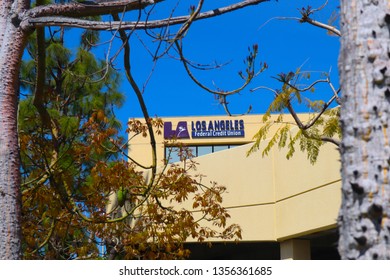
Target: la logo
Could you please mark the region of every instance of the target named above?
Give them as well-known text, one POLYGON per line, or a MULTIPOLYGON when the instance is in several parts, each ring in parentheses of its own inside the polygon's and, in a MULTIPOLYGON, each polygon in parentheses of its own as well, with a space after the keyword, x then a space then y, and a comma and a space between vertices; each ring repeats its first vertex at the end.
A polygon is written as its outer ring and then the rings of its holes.
POLYGON ((185 139, 190 138, 187 126, 187 122, 185 121, 179 121, 177 125, 176 130, 173 130, 172 127, 172 122, 164 122, 164 139, 170 139, 174 138, 181 139, 185 139))

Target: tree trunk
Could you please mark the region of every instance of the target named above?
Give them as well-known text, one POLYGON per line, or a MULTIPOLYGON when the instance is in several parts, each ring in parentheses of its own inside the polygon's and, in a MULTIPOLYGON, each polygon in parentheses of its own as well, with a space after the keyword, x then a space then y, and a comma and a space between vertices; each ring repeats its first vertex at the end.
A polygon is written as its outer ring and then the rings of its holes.
POLYGON ((340 81, 342 88, 341 128, 343 136, 341 148, 342 170, 342 204, 339 216, 339 226, 340 230, 339 251, 342 259, 390 259, 390 180, 389 176, 390 166, 390 70, 390 5, 388 0, 341 0, 341 31, 342 35, 339 62, 340 81))
POLYGON ((18 80, 20 63, 26 39, 26 34, 23 34, 18 28, 18 21, 12 18, 13 10, 15 5, 11 6, 11 1, 1 1, 0 8, 0 27, 1 33, 0 40, 0 259, 16 259, 20 258, 21 237, 20 230, 20 216, 21 212, 20 187, 19 156, 17 126, 17 116, 19 92, 18 80))

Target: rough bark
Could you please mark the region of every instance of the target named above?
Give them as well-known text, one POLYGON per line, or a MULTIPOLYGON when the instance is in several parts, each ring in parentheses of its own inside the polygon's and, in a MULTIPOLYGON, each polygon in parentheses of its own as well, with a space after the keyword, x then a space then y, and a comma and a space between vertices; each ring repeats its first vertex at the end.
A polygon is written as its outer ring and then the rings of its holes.
POLYGON ((0 143, 0 248, 0 259, 20 259, 20 184, 17 124, 18 94, 18 76, 20 63, 25 43, 26 34, 23 34, 18 28, 13 16, 17 5, 13 5, 12 1, 2 1, 0 9, 0 29, 2 33, 0 40, 0 143))
POLYGON ((390 113, 390 2, 383 0, 341 0, 341 31, 342 35, 339 62, 340 80, 343 96, 341 114, 341 124, 343 136, 341 149, 342 167, 342 205, 339 218, 340 235, 339 246, 339 251, 343 259, 390 259, 390 247, 389 243, 390 233, 390 185, 389 181, 390 155, 389 135, 390 113))

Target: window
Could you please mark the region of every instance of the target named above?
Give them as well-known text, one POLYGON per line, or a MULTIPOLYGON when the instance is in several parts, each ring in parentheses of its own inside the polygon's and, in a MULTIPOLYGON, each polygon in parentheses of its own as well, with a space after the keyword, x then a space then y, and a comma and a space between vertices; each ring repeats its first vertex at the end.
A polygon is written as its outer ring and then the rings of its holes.
POLYGON ((206 155, 212 153, 213 153, 213 146, 199 146, 198 145, 197 150, 196 156, 201 156, 206 155))
POLYGON ((170 163, 176 162, 180 161, 179 152, 179 148, 175 147, 165 147, 165 159, 170 163))
POLYGON ((214 152, 222 151, 228 149, 229 149, 229 145, 217 145, 215 146, 214 147, 214 152))
MULTIPOLYGON (((241 145, 234 144, 236 145, 199 145, 187 146, 187 147, 191 152, 194 157, 202 156, 208 154, 217 152, 236 147, 241 145)), ((166 146, 165 149, 165 159, 170 163, 176 162, 180 161, 180 149, 179 147, 171 146, 166 146)))

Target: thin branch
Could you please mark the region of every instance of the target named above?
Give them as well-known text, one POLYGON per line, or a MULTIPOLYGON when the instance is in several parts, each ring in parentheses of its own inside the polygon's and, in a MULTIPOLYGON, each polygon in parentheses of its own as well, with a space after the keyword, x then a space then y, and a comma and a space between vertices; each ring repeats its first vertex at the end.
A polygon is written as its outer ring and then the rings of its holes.
POLYGON ((324 104, 321 110, 316 116, 316 117, 312 119, 309 123, 304 126, 304 129, 308 129, 312 127, 323 114, 334 100, 335 100, 335 96, 333 96, 328 102, 324 104))
POLYGON ((227 96, 225 95, 220 95, 219 98, 220 102, 224 108, 224 109, 228 116, 234 117, 243 116, 249 114, 252 110, 252 106, 250 105, 248 109, 245 113, 239 114, 232 114, 229 109, 228 104, 229 104, 226 99, 227 99, 227 96))
POLYGON ((340 30, 339 30, 333 26, 326 24, 320 22, 312 19, 308 17, 304 19, 301 19, 302 22, 306 22, 312 25, 326 30, 334 34, 335 35, 340 37, 341 35, 341 34, 340 30))
POLYGON ((52 236, 53 235, 56 224, 56 219, 54 218, 51 225, 48 233, 44 241, 34 250, 30 253, 27 254, 35 254, 37 252, 47 244, 52 236))
POLYGON ((303 135, 307 138, 310 139, 317 140, 334 144, 335 145, 338 147, 340 147, 341 142, 335 139, 330 137, 316 136, 313 135, 309 133, 305 130, 302 130, 303 135))
MULTIPOLYGON (((219 63, 216 61, 215 61, 212 63, 207 64, 203 64, 198 62, 192 61, 186 58, 186 61, 188 65, 192 68, 197 70, 208 71, 218 69, 220 69, 230 64, 231 62, 232 61, 222 62, 224 63, 219 63)), ((181 61, 180 57, 177 57, 170 54, 168 54, 169 58, 179 61, 181 61)))
MULTIPOLYGON (((80 10, 80 4, 69 12, 60 5, 54 5, 59 7, 57 12, 50 11, 42 11, 33 9, 29 12, 22 16, 22 25, 26 30, 30 27, 49 26, 58 26, 75 27, 94 30, 116 30, 120 29, 125 30, 136 30, 153 29, 186 23, 192 15, 174 17, 158 20, 133 23, 135 22, 122 22, 118 21, 108 22, 87 20, 79 19, 79 17, 92 15, 112 13, 113 11, 104 7, 105 8, 98 13, 94 14, 85 14, 84 9, 80 10)), ((253 5, 257 5, 264 2, 268 2, 270 0, 246 0, 238 3, 201 13, 193 20, 196 21, 214 17, 241 9, 253 5)), ((134 0, 132 4, 142 2, 146 8, 146 2, 150 6, 152 1, 142 1, 134 0)), ((117 12, 123 12, 123 5, 115 8, 117 12)), ((142 8, 139 5, 138 8, 134 8, 134 10, 142 8)), ((156 2, 160 2, 163 0, 153 1, 156 2)), ((54 6, 49 4, 46 8, 50 6, 54 6)), ((82 6, 88 8, 90 7, 82 6)), ((92 12, 88 9, 86 10, 92 12)))
MULTIPOLYGON (((331 104, 332 102, 336 100, 337 96, 335 93, 330 100, 324 104, 321 110, 316 116, 316 117, 312 119, 309 123, 305 124, 299 121, 297 123, 300 128, 306 130, 312 127, 328 108, 331 104)), ((331 85, 329 79, 325 79, 327 80, 317 80, 307 87, 303 89, 300 89, 291 84, 287 82, 286 84, 290 87, 297 91, 302 92, 308 91, 309 90, 315 86, 316 84, 325 82, 329 85, 331 85)), ((290 102, 291 101, 288 101, 287 108, 295 120, 299 119, 292 106, 290 102)), ((333 86, 330 87, 333 88, 333 86)))
POLYGON ((253 49, 253 53, 248 57, 250 65, 246 70, 247 74, 246 78, 240 71, 240 77, 246 80, 239 88, 229 91, 224 91, 219 89, 217 90, 213 90, 206 86, 197 79, 189 68, 189 64, 183 53, 182 42, 174 41, 175 45, 181 61, 188 75, 196 85, 208 92, 217 95, 221 104, 222 104, 226 113, 230 116, 238 116, 248 114, 252 109, 251 105, 248 109, 246 113, 237 115, 232 115, 228 107, 228 103, 226 100, 227 96, 239 93, 247 87, 253 79, 261 73, 268 67, 264 63, 262 67, 256 74, 255 69, 255 65, 257 53, 257 44, 253 49))
POLYGON ((277 20, 292 20, 296 21, 300 23, 308 23, 314 26, 324 29, 333 34, 340 37, 341 36, 341 32, 335 27, 331 25, 320 22, 313 19, 309 17, 316 12, 317 12, 323 9, 328 4, 328 0, 326 0, 324 4, 318 8, 316 9, 309 8, 305 9, 303 7, 301 11, 300 9, 301 17, 274 17, 265 22, 262 26, 259 27, 259 29, 263 27, 271 21, 276 19, 277 20))
POLYGON ((323 5, 318 8, 314 9, 312 9, 313 12, 317 12, 321 10, 326 7, 329 1, 327 0, 326 0, 323 5))
MULTIPOLYGON (((141 91, 137 84, 132 75, 131 69, 130 58, 130 49, 129 38, 126 34, 124 30, 119 29, 119 34, 122 41, 124 45, 124 65, 126 77, 136 95, 142 111, 147 127, 149 134, 151 150, 152 155, 151 172, 151 177, 149 181, 148 186, 144 194, 144 201, 147 200, 154 186, 154 181, 156 176, 157 170, 157 151, 155 135, 153 129, 150 116, 149 115, 146 104, 141 91)), ((119 19, 118 15, 114 14, 113 17, 116 21, 119 19)), ((137 208, 142 204, 141 203, 137 208)))
POLYGON ((335 98, 338 105, 341 105, 341 100, 339 96, 339 94, 341 90, 341 89, 340 87, 337 91, 334 87, 333 85, 329 80, 329 85, 331 88, 335 98))
POLYGON ((263 27, 271 21, 274 20, 293 20, 302 23, 308 23, 312 25, 326 30, 340 37, 342 35, 341 34, 340 30, 339 30, 333 26, 316 21, 308 17, 307 18, 299 17, 273 17, 260 26, 259 29, 263 28, 263 27))
POLYGON ((336 139, 328 137, 320 137, 321 141, 331 143, 337 146, 338 147, 340 147, 341 143, 341 141, 337 141, 336 139))
MULTIPOLYGON (((135 164, 143 169, 147 170, 152 168, 152 165, 148 166, 145 166, 135 160, 123 151, 123 147, 118 146, 114 141, 110 143, 112 143, 117 149, 116 151, 110 149, 102 145, 101 146, 108 151, 113 152, 113 153, 118 152, 120 153, 135 164)), ((127 143, 123 144, 126 145, 127 143)))
POLYGON ((329 85, 329 79, 321 79, 314 81, 314 82, 305 88, 299 89, 301 88, 299 88, 294 85, 287 82, 286 84, 290 87, 300 92, 305 92, 310 90, 316 85, 320 83, 328 83, 329 85))
MULTIPOLYGON (((246 78, 244 83, 238 88, 230 91, 216 90, 211 89, 199 81, 194 75, 190 69, 188 65, 189 65, 183 53, 182 45, 177 42, 175 42, 181 61, 188 75, 193 81, 196 84, 201 88, 210 93, 215 94, 219 96, 226 96, 235 94, 240 92, 247 87, 254 77, 255 77, 265 70, 265 65, 258 73, 250 72, 246 78)), ((253 64, 255 63, 253 60, 253 64)))
POLYGON ((171 48, 177 41, 182 39, 188 31, 190 27, 195 20, 198 16, 203 6, 204 0, 199 0, 198 5, 191 15, 189 17, 187 21, 181 26, 179 30, 175 36, 172 40, 170 40, 169 46, 165 49, 163 53, 158 56, 157 59, 163 57, 171 48))

